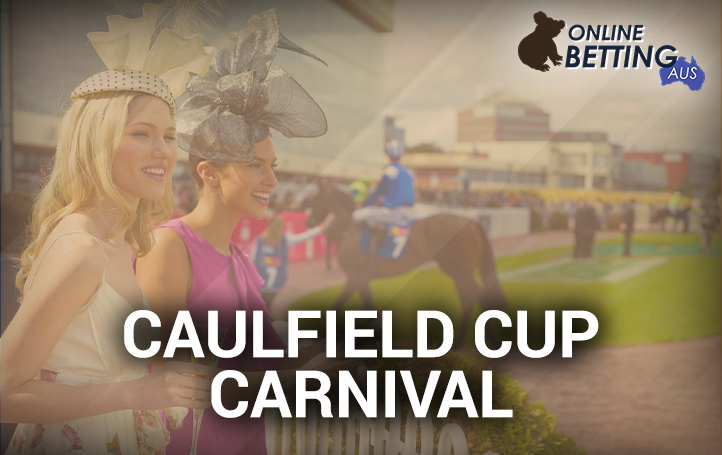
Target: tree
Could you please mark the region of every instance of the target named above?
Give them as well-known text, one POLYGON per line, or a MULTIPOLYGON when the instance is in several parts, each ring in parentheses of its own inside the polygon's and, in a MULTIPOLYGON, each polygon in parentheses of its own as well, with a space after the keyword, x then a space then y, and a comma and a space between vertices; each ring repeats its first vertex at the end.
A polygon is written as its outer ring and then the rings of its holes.
POLYGON ((445 153, 445 151, 435 144, 431 143, 424 143, 406 148, 406 153, 412 154, 417 153, 436 154, 441 153, 445 153))

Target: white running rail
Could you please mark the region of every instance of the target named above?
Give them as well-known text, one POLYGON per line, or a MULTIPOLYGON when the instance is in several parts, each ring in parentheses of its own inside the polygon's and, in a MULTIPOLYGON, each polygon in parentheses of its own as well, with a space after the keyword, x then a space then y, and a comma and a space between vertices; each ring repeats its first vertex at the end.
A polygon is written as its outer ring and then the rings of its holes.
MULTIPOLYGON (((341 455, 345 440, 345 454, 370 455, 372 446, 374 455, 433 455, 433 442, 434 435, 431 416, 418 420, 410 410, 407 415, 404 440, 401 440, 401 418, 390 419, 389 430, 386 429, 386 418, 368 418, 356 408, 348 419, 321 419, 317 408, 309 405, 306 419, 296 419, 296 455, 341 455), (420 452, 416 451, 417 431, 420 430, 420 452), (403 441, 411 441, 408 445, 403 441)), ((281 419, 278 411, 266 412, 265 422, 266 428, 266 445, 268 455, 278 455, 280 450, 280 455, 291 455, 292 419, 281 419)), ((444 426, 439 434, 437 455, 450 455, 453 447, 454 455, 469 455, 465 434, 460 426, 450 422, 444 426)), ((487 452, 483 455, 498 455, 493 452, 487 452)))

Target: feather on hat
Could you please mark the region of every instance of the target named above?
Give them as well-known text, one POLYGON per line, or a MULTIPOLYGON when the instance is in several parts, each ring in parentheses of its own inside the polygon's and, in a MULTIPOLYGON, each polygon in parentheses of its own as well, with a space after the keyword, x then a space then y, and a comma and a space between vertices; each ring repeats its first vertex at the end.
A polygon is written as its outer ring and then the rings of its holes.
POLYGON ((160 9, 159 5, 143 4, 143 17, 131 19, 116 14, 107 18, 109 31, 88 33, 88 38, 108 69, 92 76, 79 85, 70 96, 72 101, 94 93, 118 91, 136 91, 155 95, 167 102, 175 115, 176 108, 174 100, 182 95, 190 73, 205 74, 213 56, 205 51, 201 37, 197 35, 187 38, 169 29, 162 30, 151 47, 151 42, 156 26, 160 9))
POLYGON ((248 162, 253 160, 255 155, 255 143, 268 136, 270 127, 289 137, 316 137, 324 134, 327 129, 326 119, 322 110, 306 91, 285 71, 272 63, 278 48, 294 51, 313 58, 325 64, 322 60, 287 40, 281 33, 275 9, 271 9, 252 16, 243 28, 229 35, 216 44, 213 59, 207 73, 203 76, 191 76, 187 87, 190 97, 180 108, 177 118, 179 147, 189 153, 205 159, 227 162, 248 162))

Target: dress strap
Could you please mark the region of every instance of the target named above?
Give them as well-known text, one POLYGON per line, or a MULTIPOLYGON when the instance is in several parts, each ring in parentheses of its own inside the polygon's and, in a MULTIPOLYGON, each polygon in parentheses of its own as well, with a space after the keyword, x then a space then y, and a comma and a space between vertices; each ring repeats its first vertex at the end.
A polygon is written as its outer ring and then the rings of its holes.
MULTIPOLYGON (((105 261, 107 264, 107 255, 102 245, 98 239, 90 233, 83 231, 70 231, 59 235, 53 240, 40 257, 38 262, 38 266, 35 273, 32 278, 28 286, 28 291, 30 290, 33 283, 38 270, 42 261, 47 253, 51 248, 56 241, 61 237, 71 234, 76 234, 78 233, 87 235, 94 239, 103 252, 105 261)), ((103 282, 105 282, 105 266, 103 272, 103 282)))

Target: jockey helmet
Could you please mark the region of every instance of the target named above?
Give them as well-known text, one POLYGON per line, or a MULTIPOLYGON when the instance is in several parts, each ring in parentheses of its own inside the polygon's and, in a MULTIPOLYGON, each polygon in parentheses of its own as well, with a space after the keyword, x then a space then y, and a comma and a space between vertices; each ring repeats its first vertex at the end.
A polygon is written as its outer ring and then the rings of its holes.
POLYGON ((386 144, 385 153, 392 159, 398 159, 404 154, 405 150, 404 144, 396 140, 392 140, 386 144))

